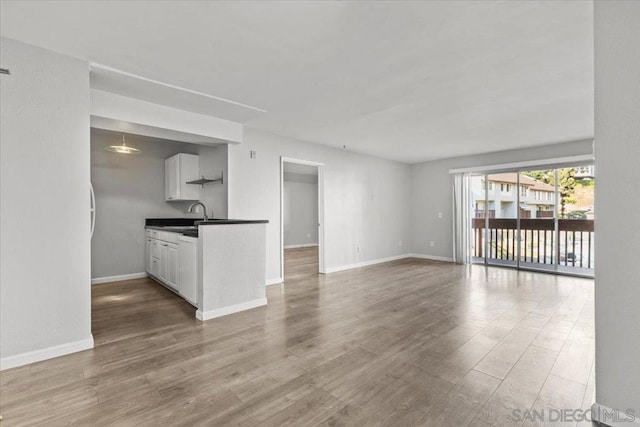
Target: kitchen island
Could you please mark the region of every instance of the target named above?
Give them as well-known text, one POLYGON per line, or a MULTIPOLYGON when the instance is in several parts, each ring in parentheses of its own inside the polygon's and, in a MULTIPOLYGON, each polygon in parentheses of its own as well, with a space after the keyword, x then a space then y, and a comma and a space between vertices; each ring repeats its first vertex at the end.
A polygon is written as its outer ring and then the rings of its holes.
POLYGON ((180 219, 146 219, 147 247, 147 274, 180 295, 197 308, 196 317, 200 320, 206 320, 261 306, 267 304, 265 288, 266 278, 266 220, 250 220, 216 219, 205 221, 178 218, 180 219), (159 252, 153 248, 160 246, 159 252), (163 256, 164 249, 168 255, 163 256), (176 255, 171 255, 175 249, 176 255))

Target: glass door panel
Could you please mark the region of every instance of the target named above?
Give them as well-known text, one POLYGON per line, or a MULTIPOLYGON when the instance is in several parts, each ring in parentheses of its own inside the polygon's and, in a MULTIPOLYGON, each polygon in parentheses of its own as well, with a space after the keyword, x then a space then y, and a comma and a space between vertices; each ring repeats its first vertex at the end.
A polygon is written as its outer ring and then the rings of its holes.
POLYGON ((487 183, 484 175, 470 175, 471 209, 471 262, 485 264, 486 238, 486 219, 488 214, 486 209, 487 195, 486 191, 487 183))
POLYGON ((520 250, 519 265, 523 268, 550 271, 556 271, 556 234, 555 207, 556 203, 555 188, 555 170, 542 170, 522 171, 519 176, 520 180, 519 196, 519 220, 520 228, 519 232, 520 250))
POLYGON ((557 169, 558 197, 557 215, 558 219, 558 250, 559 254, 558 271, 591 276, 594 274, 594 246, 595 242, 594 227, 595 220, 594 203, 595 177, 593 171, 593 166, 580 166, 567 168, 557 169))
POLYGON ((487 189, 486 210, 487 214, 486 231, 487 246, 486 251, 486 264, 508 266, 517 266, 518 249, 517 244, 518 202, 518 174, 514 172, 487 175, 487 189))

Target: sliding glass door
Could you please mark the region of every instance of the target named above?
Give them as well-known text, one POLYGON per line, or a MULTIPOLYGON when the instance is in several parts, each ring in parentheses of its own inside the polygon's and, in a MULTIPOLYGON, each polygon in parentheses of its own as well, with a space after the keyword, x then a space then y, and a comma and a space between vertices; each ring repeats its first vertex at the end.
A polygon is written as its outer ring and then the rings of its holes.
POLYGON ((595 183, 592 165, 554 169, 520 170, 489 174, 480 174, 470 176, 471 206, 471 236, 472 262, 559 273, 593 276, 594 266, 594 221, 593 198, 595 183))

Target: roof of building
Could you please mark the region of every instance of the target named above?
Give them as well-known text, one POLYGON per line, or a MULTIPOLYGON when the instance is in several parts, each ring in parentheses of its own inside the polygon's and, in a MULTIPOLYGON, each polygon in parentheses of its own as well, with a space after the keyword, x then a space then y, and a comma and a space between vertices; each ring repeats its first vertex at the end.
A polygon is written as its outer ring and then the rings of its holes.
POLYGON ((535 185, 531 188, 532 190, 543 191, 548 191, 552 192, 555 191, 555 187, 552 185, 539 181, 535 180, 535 185))

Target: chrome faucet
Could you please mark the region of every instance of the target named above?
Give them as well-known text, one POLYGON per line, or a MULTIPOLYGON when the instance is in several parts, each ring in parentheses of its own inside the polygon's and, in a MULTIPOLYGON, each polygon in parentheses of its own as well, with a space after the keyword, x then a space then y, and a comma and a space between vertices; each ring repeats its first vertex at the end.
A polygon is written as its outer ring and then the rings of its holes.
POLYGON ((203 213, 203 221, 207 221, 208 219, 207 213, 206 212, 206 208, 204 204, 198 201, 190 205, 188 209, 188 213, 193 213, 194 206, 195 207, 199 205, 202 207, 203 213))

